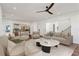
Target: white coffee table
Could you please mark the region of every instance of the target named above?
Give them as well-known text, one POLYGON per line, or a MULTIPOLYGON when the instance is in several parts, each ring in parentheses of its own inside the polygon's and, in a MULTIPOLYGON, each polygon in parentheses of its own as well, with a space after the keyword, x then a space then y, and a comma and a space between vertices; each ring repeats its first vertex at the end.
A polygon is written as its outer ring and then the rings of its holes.
POLYGON ((39 42, 42 48, 42 51, 49 53, 50 53, 51 46, 52 47, 56 46, 57 47, 60 43, 60 42, 56 40, 50 39, 40 38, 42 39, 37 39, 36 42, 39 42))

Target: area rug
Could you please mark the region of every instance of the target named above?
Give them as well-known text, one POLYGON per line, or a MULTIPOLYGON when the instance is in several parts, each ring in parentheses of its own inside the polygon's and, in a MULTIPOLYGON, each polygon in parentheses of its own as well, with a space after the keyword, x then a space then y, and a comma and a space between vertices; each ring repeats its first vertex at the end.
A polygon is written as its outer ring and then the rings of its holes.
POLYGON ((60 45, 57 47, 53 47, 51 48, 51 52, 50 53, 46 53, 42 51, 39 51, 39 52, 32 55, 33 56, 71 56, 74 51, 74 48, 68 47, 69 46, 60 45))
POLYGON ((77 46, 74 51, 72 55, 73 56, 79 56, 79 46, 77 46))

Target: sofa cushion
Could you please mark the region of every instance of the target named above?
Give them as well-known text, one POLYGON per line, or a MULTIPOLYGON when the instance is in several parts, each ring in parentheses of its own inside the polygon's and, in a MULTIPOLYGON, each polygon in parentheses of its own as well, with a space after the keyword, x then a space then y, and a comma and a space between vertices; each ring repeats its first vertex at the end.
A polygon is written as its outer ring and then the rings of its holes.
POLYGON ((51 38, 62 42, 63 41, 67 40, 61 37, 56 37, 54 36, 51 38))
POLYGON ((29 39, 29 35, 24 35, 20 37, 20 40, 28 40, 29 39))
POLYGON ((24 55, 24 51, 25 41, 22 42, 18 44, 16 44, 11 41, 8 42, 9 46, 8 44, 8 49, 9 55, 13 56, 17 56, 24 55))
POLYGON ((5 56, 4 49, 2 45, 0 43, 0 56, 5 56))
POLYGON ((53 36, 60 37, 61 37, 61 33, 59 32, 55 32, 53 35, 53 36))
POLYGON ((33 40, 34 39, 36 39, 40 38, 40 35, 36 34, 34 35, 32 35, 33 40))
POLYGON ((49 33, 45 34, 45 36, 53 36, 53 32, 47 32, 49 33))
POLYGON ((29 35, 29 31, 24 31, 26 32, 21 32, 21 36, 25 35, 29 35))
POLYGON ((3 35, 5 36, 0 36, 0 44, 4 47, 6 48, 8 45, 8 36, 7 36, 3 35))
POLYGON ((63 38, 68 39, 69 36, 72 36, 67 32, 62 32, 62 34, 61 34, 63 38))
POLYGON ((40 33, 38 32, 33 32, 33 34, 31 35, 33 39, 37 39, 40 38, 40 33))

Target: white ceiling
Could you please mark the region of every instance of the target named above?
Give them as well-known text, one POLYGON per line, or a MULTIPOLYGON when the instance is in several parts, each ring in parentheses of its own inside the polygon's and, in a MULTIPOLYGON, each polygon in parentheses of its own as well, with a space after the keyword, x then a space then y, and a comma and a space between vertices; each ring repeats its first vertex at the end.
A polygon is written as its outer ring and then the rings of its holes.
POLYGON ((37 11, 41 11, 46 9, 47 8, 45 7, 50 5, 50 3, 3 3, 1 4, 0 4, 2 7, 3 17, 5 17, 12 20, 19 20, 30 21, 43 20, 44 20, 48 19, 53 18, 54 15, 56 16, 57 15, 66 14, 64 13, 74 12, 72 11, 76 12, 74 11, 79 11, 79 4, 77 3, 55 3, 54 6, 49 10, 55 14, 52 15, 48 14, 47 12, 37 13, 35 12, 37 11))

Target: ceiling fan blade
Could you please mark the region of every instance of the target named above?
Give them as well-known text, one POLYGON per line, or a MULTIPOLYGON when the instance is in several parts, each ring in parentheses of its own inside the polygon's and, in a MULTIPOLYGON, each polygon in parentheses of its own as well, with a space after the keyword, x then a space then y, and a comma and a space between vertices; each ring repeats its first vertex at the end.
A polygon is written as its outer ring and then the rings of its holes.
POLYGON ((52 12, 48 11, 46 11, 50 14, 54 14, 52 12))
POLYGON ((44 12, 45 12, 45 10, 43 11, 37 11, 37 13, 44 12))
POLYGON ((48 7, 47 7, 46 11, 48 11, 54 4, 55 3, 50 3, 52 4, 48 7))
POLYGON ((37 11, 37 13, 44 12, 48 12, 50 14, 54 14, 48 10, 55 4, 53 3, 51 3, 50 6, 46 6, 46 10, 42 11, 37 11))

